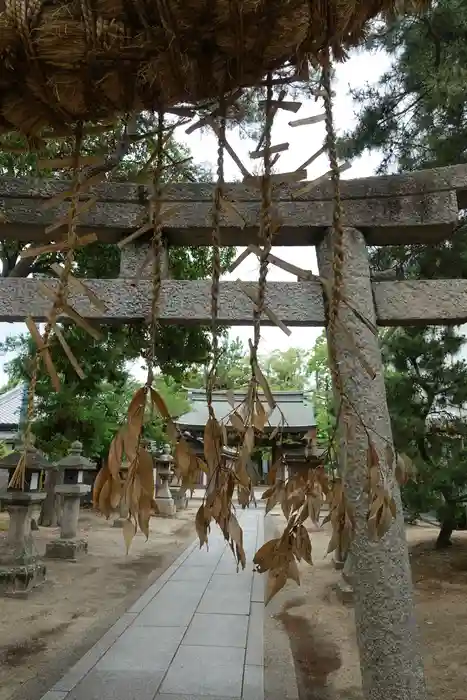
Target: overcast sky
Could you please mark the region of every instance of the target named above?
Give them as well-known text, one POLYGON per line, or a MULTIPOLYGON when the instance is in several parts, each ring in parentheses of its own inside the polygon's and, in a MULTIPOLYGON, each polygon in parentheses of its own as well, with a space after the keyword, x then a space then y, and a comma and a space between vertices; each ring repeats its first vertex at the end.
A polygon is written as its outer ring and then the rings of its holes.
MULTIPOLYGON (((355 107, 349 95, 349 88, 375 82, 389 64, 388 57, 384 53, 372 54, 357 52, 347 62, 338 66, 336 71, 334 111, 337 128, 341 132, 351 128, 355 121, 355 107)), ((322 145, 324 138, 324 124, 293 128, 289 127, 290 113, 279 111, 275 119, 273 129, 273 143, 290 142, 289 150, 280 156, 276 169, 283 172, 294 169, 322 145)), ((261 348, 263 352, 295 346, 311 349, 320 330, 315 328, 305 329, 294 328, 289 338, 277 328, 264 328, 261 348)), ((192 152, 195 162, 207 164, 214 170, 217 144, 214 136, 196 131, 189 137, 180 129, 177 138, 186 142, 192 152)), ((274 247, 274 253, 286 260, 316 272, 316 260, 314 248, 292 248, 274 247)), ((373 175, 380 161, 379 154, 370 154, 356 160, 343 176, 348 179, 373 175)), ((248 154, 256 146, 253 142, 240 138, 237 133, 229 133, 228 140, 247 167, 251 170, 255 167, 248 154)), ((233 277, 248 280, 257 278, 258 267, 257 262, 251 255, 235 272, 233 277)), ((303 102, 297 118, 318 114, 323 111, 322 100, 303 102)), ((308 180, 318 176, 329 170, 326 156, 322 156, 308 170, 308 180)), ((0 342, 13 333, 22 333, 26 327, 22 324, 0 323, 0 342)), ((267 277, 272 280, 295 280, 292 276, 271 265, 267 277)), ((226 154, 226 180, 239 179, 238 168, 226 154)), ((236 327, 230 332, 233 337, 238 336, 246 343, 251 334, 250 327, 236 327)), ((0 385, 7 381, 3 369, 7 357, 1 357, 0 362, 0 385)), ((140 367, 135 367, 134 372, 139 378, 142 374, 140 367)))

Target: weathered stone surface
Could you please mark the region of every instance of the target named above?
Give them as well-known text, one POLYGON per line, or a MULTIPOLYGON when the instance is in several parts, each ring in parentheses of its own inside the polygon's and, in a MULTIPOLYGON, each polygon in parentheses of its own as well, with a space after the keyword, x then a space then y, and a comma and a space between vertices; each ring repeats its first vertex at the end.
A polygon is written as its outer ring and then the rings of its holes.
MULTIPOLYGON (((343 199, 408 195, 453 190, 467 193, 467 166, 463 164, 454 166, 418 171, 412 173, 341 180, 341 195, 343 199)), ((42 180, 38 178, 15 178, 3 177, 0 186, 0 198, 30 198, 45 199, 70 189, 70 181, 52 179, 42 180)), ((148 197, 149 191, 146 186, 134 183, 113 183, 101 183, 90 190, 92 194, 96 194, 101 201, 114 201, 143 203, 148 197)), ((297 194, 307 184, 303 182, 274 187, 274 199, 297 199, 306 201, 333 200, 333 188, 331 182, 325 180, 304 195, 297 194)), ((184 183, 170 185, 164 189, 164 198, 172 200, 212 201, 213 183, 184 183)), ((226 195, 237 201, 252 201, 258 198, 258 188, 240 183, 226 183, 226 195)))
MULTIPOLYGON (((418 281, 374 282, 372 287, 376 305, 377 324, 381 326, 438 324, 467 321, 467 280, 416 280, 418 281)), ((144 320, 150 312, 151 285, 149 280, 120 278, 111 280, 85 280, 87 284, 107 306, 106 313, 96 309, 84 296, 70 295, 71 305, 84 317, 108 323, 124 323, 130 320, 144 320)), ((266 303, 287 326, 315 327, 324 325, 325 320, 321 285, 319 281, 303 282, 270 282, 267 287, 266 303)), ((161 323, 206 324, 210 323, 210 282, 202 280, 167 280, 162 283, 161 302, 161 323)), ((38 280, 17 278, 0 279, 0 321, 22 321, 29 313, 37 320, 45 320, 52 302, 42 296, 38 280)), ((253 313, 253 303, 244 293, 238 282, 222 282, 220 290, 219 323, 232 326, 250 324, 253 313)), ((263 325, 271 325, 271 321, 264 316, 263 325)), ((253 293, 257 287, 249 282, 248 287, 253 293)), ((52 287, 57 283, 53 280, 47 280, 47 285, 52 287)))
POLYGON ((455 279, 436 279, 434 280, 417 280, 394 282, 378 282, 373 284, 373 291, 379 325, 416 325, 422 322, 426 325, 459 322, 465 322, 467 318, 467 281, 455 279))
POLYGON ((0 565, 0 594, 10 596, 22 596, 27 595, 30 591, 43 583, 46 577, 46 567, 41 561, 35 561, 22 565, 21 564, 8 566, 0 565))
MULTIPOLYGON (((111 280, 85 280, 87 284, 108 307, 106 314, 98 310, 83 296, 70 295, 71 305, 86 318, 124 323, 129 320, 145 319, 150 312, 151 284, 148 280, 115 279, 111 280)), ((286 283, 279 282, 268 285, 266 303, 287 325, 301 325, 318 326, 324 324, 324 318, 321 287, 319 283, 286 283)), ((209 323, 211 315, 210 282, 202 280, 190 281, 163 281, 160 304, 161 322, 174 323, 209 323)), ((23 320, 28 313, 37 319, 45 319, 52 302, 41 295, 37 280, 17 278, 0 280, 0 320, 23 320)), ((221 284, 219 319, 220 323, 231 325, 250 323, 253 316, 253 303, 244 293, 238 283, 226 282, 221 284)), ((247 286, 251 291, 256 292, 256 285, 251 283, 247 286)), ((50 288, 56 283, 47 279, 47 284, 50 288)), ((265 317, 265 323, 271 325, 270 321, 265 317)))
MULTIPOLYGON (((149 256, 150 248, 150 243, 143 243, 133 244, 129 243, 121 250, 119 278, 133 278, 146 279, 151 278, 152 262, 149 256)), ((163 279, 170 279, 168 248, 165 248, 163 257, 161 274, 163 279)))
POLYGON ((354 591, 352 585, 346 581, 342 576, 335 585, 334 588, 336 594, 339 601, 345 605, 349 605, 353 604, 354 600, 354 591))
MULTIPOLYGON (((347 494, 356 513, 356 531, 351 550, 357 636, 360 653, 364 694, 367 700, 427 700, 413 607, 411 574, 405 536, 400 493, 394 477, 394 466, 387 463, 386 448, 393 443, 385 392, 381 354, 376 336, 360 318, 376 323, 365 240, 359 232, 347 229, 345 233, 343 295, 352 302, 360 317, 345 305, 340 306, 340 322, 336 330, 334 346, 344 392, 351 406, 358 410, 358 418, 348 405, 339 412, 343 428, 348 425, 347 437, 346 468, 343 476, 347 494), (368 500, 365 494, 368 476, 367 470, 368 434, 379 456, 380 464, 397 504, 397 519, 379 543, 369 540, 367 526, 368 500), (376 374, 373 379, 361 363, 361 355, 376 374), (350 345, 349 335, 354 338, 359 348, 360 358, 350 345)), ((333 256, 331 235, 318 250, 318 259, 321 275, 330 276, 333 256)))
POLYGON ((61 538, 48 542, 46 546, 46 550, 45 554, 46 558, 57 559, 75 560, 88 552, 88 542, 84 539, 64 539, 61 538))
MULTIPOLYGON (((396 244, 440 241, 452 234, 458 219, 458 201, 454 190, 416 195, 343 200, 343 215, 345 223, 364 231, 369 244, 396 244)), ((307 245, 319 243, 325 229, 332 224, 333 204, 332 200, 300 201, 281 200, 274 205, 282 225, 275 237, 275 245, 307 245)), ((59 228, 46 236, 44 228, 66 215, 68 208, 66 203, 51 209, 43 209, 43 200, 7 198, 0 198, 0 209, 7 221, 1 225, 2 237, 26 240, 55 240, 60 237, 59 228)), ((139 227, 147 209, 145 204, 117 201, 111 202, 99 201, 80 217, 79 233, 95 232, 101 241, 115 242, 139 227)), ((212 237, 211 213, 212 205, 210 201, 180 201, 165 222, 164 229, 169 245, 210 245, 212 237)), ((260 207, 257 195, 256 201, 242 201, 235 203, 239 214, 228 212, 223 215, 221 244, 241 246, 257 242, 260 207)))

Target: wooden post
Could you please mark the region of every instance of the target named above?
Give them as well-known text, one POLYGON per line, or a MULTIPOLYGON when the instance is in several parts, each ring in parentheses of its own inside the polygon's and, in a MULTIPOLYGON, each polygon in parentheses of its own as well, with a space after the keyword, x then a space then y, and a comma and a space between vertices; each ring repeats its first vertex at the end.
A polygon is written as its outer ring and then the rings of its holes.
MULTIPOLYGON (((381 355, 377 336, 344 302, 340 307, 334 350, 346 396, 351 405, 341 415, 341 421, 349 426, 344 481, 347 495, 356 512, 356 533, 351 549, 356 621, 364 695, 367 700, 426 700, 426 691, 413 605, 411 576, 399 490, 394 478, 394 467, 387 464, 386 448, 393 443, 385 391, 381 355), (377 543, 368 538, 367 523, 368 501, 364 490, 367 484, 368 433, 373 441, 397 504, 397 518, 386 535, 377 543), (358 351, 375 373, 374 379, 363 367, 357 353, 358 351)), ((344 245, 345 256, 343 290, 345 300, 370 324, 376 324, 366 245, 363 235, 354 229, 346 229, 344 245)), ((328 234, 317 251, 321 277, 332 279, 332 234, 328 234)))

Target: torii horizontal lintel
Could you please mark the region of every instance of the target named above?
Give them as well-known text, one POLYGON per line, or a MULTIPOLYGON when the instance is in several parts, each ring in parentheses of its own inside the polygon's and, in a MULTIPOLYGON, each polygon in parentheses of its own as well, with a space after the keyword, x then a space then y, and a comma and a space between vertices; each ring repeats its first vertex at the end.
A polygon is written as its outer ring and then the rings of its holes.
MULTIPOLYGON (((467 322, 467 280, 443 280, 381 281, 372 283, 376 309, 377 323, 381 326, 436 325, 467 322)), ((151 284, 150 280, 119 279, 83 280, 107 307, 107 311, 94 307, 84 295, 69 295, 70 304, 85 318, 103 323, 120 324, 147 318, 150 311, 151 284)), ((269 282, 267 286, 266 305, 287 327, 320 327, 326 324, 321 283, 314 280, 303 282, 269 282)), ((165 280, 162 284, 160 308, 162 324, 209 325, 211 316, 210 281, 165 280)), ((52 289, 56 284, 56 280, 44 279, 5 278, 0 280, 0 322, 22 322, 29 314, 38 321, 45 320, 52 302, 40 289, 44 283, 52 289)), ((247 325, 252 323, 253 303, 244 290, 246 284, 253 292, 257 288, 254 282, 221 282, 219 303, 219 323, 230 326, 247 325)), ((264 325, 271 325, 270 319, 264 317, 264 325)))

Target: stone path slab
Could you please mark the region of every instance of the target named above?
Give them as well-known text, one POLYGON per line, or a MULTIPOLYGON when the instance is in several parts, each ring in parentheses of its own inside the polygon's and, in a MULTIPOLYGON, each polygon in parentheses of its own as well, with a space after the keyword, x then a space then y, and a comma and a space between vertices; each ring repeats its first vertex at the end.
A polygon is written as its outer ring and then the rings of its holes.
POLYGON ((248 564, 244 572, 237 573, 233 556, 218 529, 214 527, 210 536, 209 551, 199 549, 195 541, 116 623, 41 700, 264 700, 263 678, 264 672, 263 647, 264 582, 260 575, 253 573, 251 561, 256 548, 262 544, 264 535, 264 508, 240 511, 238 516, 244 532, 244 541, 248 564))

